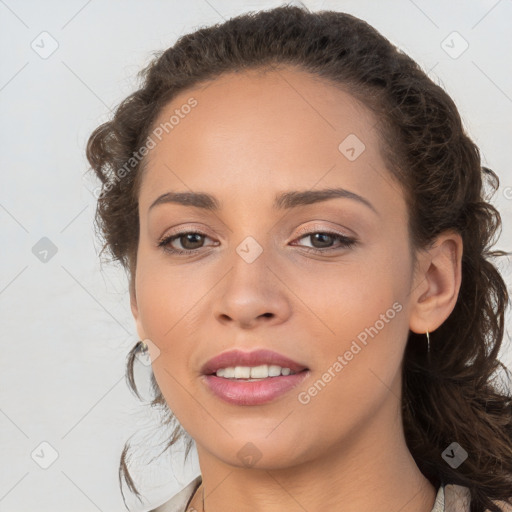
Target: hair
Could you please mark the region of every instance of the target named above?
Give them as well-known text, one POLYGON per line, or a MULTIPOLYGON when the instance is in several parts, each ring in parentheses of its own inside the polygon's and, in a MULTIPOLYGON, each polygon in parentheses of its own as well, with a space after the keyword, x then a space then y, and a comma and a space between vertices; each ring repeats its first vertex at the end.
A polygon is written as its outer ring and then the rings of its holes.
MULTIPOLYGON (((305 8, 286 5, 265 11, 250 12, 180 37, 172 47, 155 53, 150 63, 137 75, 142 79, 141 87, 119 103, 111 119, 96 128, 88 140, 86 152, 89 163, 102 184, 94 220, 104 244, 99 256, 105 251, 127 271, 133 294, 139 232, 138 197, 145 158, 136 162, 121 178, 115 174, 145 146, 158 113, 179 93, 208 82, 226 73, 246 70, 277 71, 285 67, 295 68, 351 94, 374 113, 381 152, 391 176, 401 185, 408 209, 408 225, 414 263, 416 251, 427 249, 444 230, 459 232, 463 241, 462 280, 455 307, 443 324, 430 334, 430 351, 428 359, 424 336, 409 331, 402 367, 402 416, 407 445, 420 471, 436 486, 451 483, 469 487, 471 495, 471 512, 502 511, 493 500, 512 503, 512 398, 509 387, 500 387, 495 379, 500 368, 511 382, 508 369, 498 358, 504 332, 505 311, 510 298, 505 283, 491 259, 511 253, 490 249, 501 232, 501 216, 488 201, 499 187, 499 178, 491 169, 482 166, 479 149, 466 133, 454 102, 442 87, 433 82, 418 64, 367 23, 351 15, 332 11, 311 12, 305 8), (454 440, 470 454, 458 468, 450 467, 441 454, 454 440)), ((193 442, 169 409, 152 373, 153 406, 162 408, 162 425, 175 425, 165 450, 182 437, 188 438, 185 460, 193 442)), ((118 479, 122 490, 121 475, 132 492, 140 496, 127 467, 128 441, 122 452, 118 479)), ((140 342, 127 355, 127 382, 140 399, 132 370, 140 342)))

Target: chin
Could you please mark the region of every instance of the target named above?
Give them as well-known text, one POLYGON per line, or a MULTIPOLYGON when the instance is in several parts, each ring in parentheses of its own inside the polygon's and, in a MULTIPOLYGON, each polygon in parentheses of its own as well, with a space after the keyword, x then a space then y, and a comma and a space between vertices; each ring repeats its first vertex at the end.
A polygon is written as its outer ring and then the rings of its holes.
POLYGON ((309 460, 302 444, 294 440, 292 435, 283 435, 287 439, 287 443, 279 437, 271 439, 273 434, 268 435, 268 432, 253 435, 250 431, 245 431, 244 435, 226 439, 224 443, 217 443, 209 450, 211 454, 226 464, 240 468, 250 468, 268 470, 284 469, 298 465, 309 460), (300 446, 301 452, 298 451, 298 446, 300 446))

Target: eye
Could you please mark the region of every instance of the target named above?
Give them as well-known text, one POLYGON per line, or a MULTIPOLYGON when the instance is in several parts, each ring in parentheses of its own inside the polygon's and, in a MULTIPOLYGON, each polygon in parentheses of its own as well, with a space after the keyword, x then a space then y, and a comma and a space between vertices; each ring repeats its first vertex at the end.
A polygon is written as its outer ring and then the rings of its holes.
POLYGON ((188 232, 182 232, 165 237, 158 242, 158 247, 162 247, 164 251, 175 254, 192 254, 197 252, 201 247, 204 238, 209 238, 206 234, 194 231, 190 231, 188 232), (172 244, 177 239, 185 250, 173 247, 172 244))
POLYGON ((331 251, 339 250, 341 248, 347 248, 355 245, 357 241, 354 239, 338 233, 329 231, 320 231, 310 231, 305 233, 300 237, 295 240, 300 240, 304 238, 309 238, 313 244, 317 244, 316 246, 310 247, 306 247, 308 251, 315 253, 322 254, 331 251), (340 244, 336 247, 332 247, 331 245, 336 238, 340 244))
MULTIPOLYGON (((158 247, 160 247, 166 252, 178 255, 190 255, 199 252, 204 246, 204 239, 209 238, 206 234, 196 231, 186 231, 170 235, 165 237, 158 242, 158 247), (177 248, 171 244, 178 240, 183 249, 177 248)), ((306 247, 307 251, 319 254, 324 254, 328 252, 350 247, 358 242, 354 239, 335 232, 327 231, 320 231, 315 231, 303 232, 302 236, 294 240, 300 240, 304 238, 308 238, 318 246, 306 247), (340 244, 336 247, 331 246, 334 240, 338 240, 340 244)))

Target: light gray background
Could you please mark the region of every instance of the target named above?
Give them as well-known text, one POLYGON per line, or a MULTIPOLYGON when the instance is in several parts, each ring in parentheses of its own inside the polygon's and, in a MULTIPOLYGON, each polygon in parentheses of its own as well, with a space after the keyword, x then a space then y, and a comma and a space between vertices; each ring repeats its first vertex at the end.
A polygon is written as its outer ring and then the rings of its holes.
MULTIPOLYGON (((136 85, 135 74, 151 59, 151 52, 170 46, 180 35, 240 13, 280 5, 280 1, 190 0, 186 2, 155 0, 0 1, 1 68, 0 72, 1 166, 0 223, 3 246, 0 273, 0 305, 2 336, 0 371, 0 511, 124 511, 117 479, 118 458, 124 441, 135 432, 149 440, 157 418, 129 393, 124 378, 126 353, 137 340, 123 272, 111 265, 100 267, 93 227, 95 199, 91 191, 99 184, 83 177, 86 168, 85 145, 88 135, 136 85), (46 263, 37 258, 32 248, 46 236, 58 250, 46 263), (44 59, 30 45, 39 45, 39 53, 51 48, 51 37, 59 44, 55 52, 44 59), (54 449, 58 458, 45 470, 39 466, 50 461, 54 449)), ((512 4, 511 0, 467 1, 305 1, 308 8, 345 10, 368 21, 420 63, 454 97, 469 132, 481 149, 485 164, 500 174, 502 186, 493 200, 503 215, 504 227, 497 249, 512 249, 512 183, 511 160, 512 74, 510 69, 512 4), (456 30, 470 46, 455 59, 465 41, 450 35, 456 30)), ((161 464, 144 469, 143 491, 151 502, 137 509, 146 510, 164 501, 199 473, 195 452, 184 470, 180 452, 172 463, 163 456, 161 464)), ((503 259, 500 268, 510 287, 512 281, 510 259, 503 259)), ((502 350, 502 359, 512 368, 512 352, 508 343, 502 350)), ((510 310, 506 342, 510 343, 510 310)), ((147 367, 139 376, 147 379, 147 367)))

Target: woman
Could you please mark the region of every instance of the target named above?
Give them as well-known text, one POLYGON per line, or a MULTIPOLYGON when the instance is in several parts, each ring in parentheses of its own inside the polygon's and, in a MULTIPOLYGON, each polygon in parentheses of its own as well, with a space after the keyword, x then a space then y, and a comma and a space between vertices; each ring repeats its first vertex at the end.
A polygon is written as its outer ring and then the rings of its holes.
MULTIPOLYGON (((348 14, 327 11, 315 13, 297 7, 280 8, 244 15, 182 37, 144 70, 144 85, 120 104, 112 120, 97 128, 88 140, 87 159, 103 183, 96 216, 108 251, 128 269, 132 310, 140 339, 128 356, 128 377, 134 392, 133 363, 140 351, 150 352, 155 396, 152 405, 161 406, 174 430, 166 449, 183 436, 196 444, 201 474, 177 495, 155 510, 260 511, 374 510, 410 512, 512 510, 512 415, 510 394, 491 384, 491 376, 504 365, 496 359, 502 342, 508 293, 502 277, 488 258, 506 253, 488 250, 501 216, 485 198, 485 179, 495 190, 499 180, 492 170, 482 167, 478 149, 464 131, 454 102, 409 58, 366 23, 348 14)), ((140 496, 126 466, 127 445, 119 469, 133 492, 140 496)))

